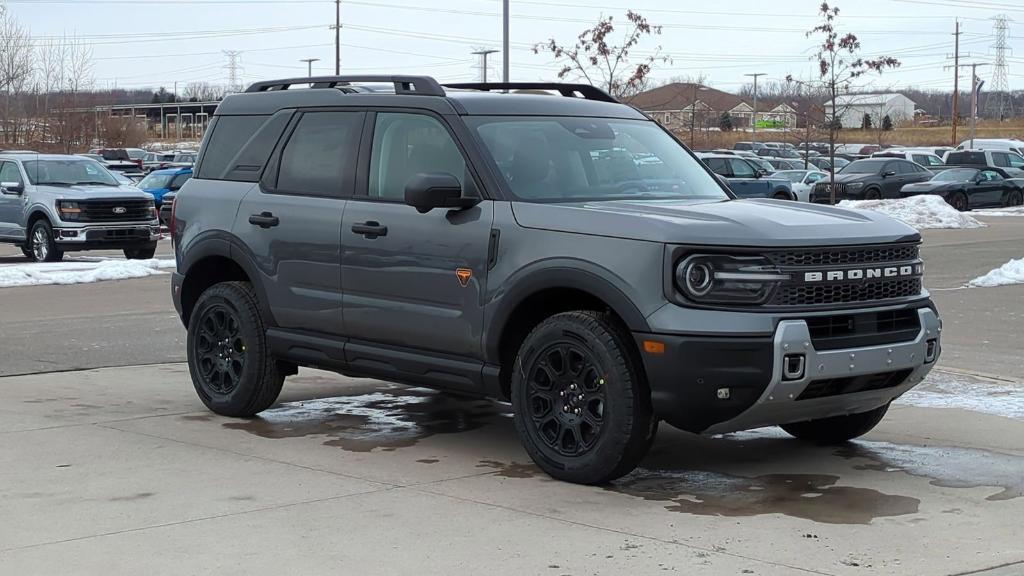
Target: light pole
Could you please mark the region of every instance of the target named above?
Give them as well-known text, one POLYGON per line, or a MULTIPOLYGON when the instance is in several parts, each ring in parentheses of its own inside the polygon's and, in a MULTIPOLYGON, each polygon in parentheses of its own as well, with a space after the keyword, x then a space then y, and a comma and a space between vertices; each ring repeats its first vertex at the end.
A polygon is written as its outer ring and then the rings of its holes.
POLYGON ((694 84, 691 106, 690 123, 690 148, 693 149, 695 144, 694 140, 695 128, 696 107, 698 99, 698 91, 707 91, 708 89, 699 84, 694 84))
POLYGON ((509 53, 510 49, 509 30, 509 23, 510 15, 509 0, 503 0, 503 44, 502 48, 503 62, 503 70, 502 81, 507 84, 510 80, 510 73, 509 66, 510 58, 509 53))
POLYGON ((308 71, 308 77, 312 77, 312 63, 321 60, 318 58, 309 58, 305 59, 302 59, 299 61, 307 63, 308 71))
POLYGON ((757 142, 756 134, 757 112, 758 93, 757 90, 757 80, 759 76, 765 75, 765 73, 750 73, 743 76, 753 77, 753 96, 752 127, 752 141, 757 142))

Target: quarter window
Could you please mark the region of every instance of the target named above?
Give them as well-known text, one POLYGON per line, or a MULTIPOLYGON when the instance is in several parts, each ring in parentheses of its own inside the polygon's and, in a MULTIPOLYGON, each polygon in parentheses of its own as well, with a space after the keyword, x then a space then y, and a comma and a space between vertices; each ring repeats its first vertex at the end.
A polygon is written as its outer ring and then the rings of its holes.
POLYGON ((352 176, 363 116, 363 112, 311 112, 303 115, 283 150, 277 182, 277 187, 281 192, 316 196, 330 196, 339 197, 343 195, 344 181, 352 176))
POLYGON ((428 115, 405 113, 378 113, 376 117, 370 165, 368 193, 370 198, 397 202, 404 201, 405 185, 419 173, 446 173, 456 177, 465 190, 470 179, 467 172, 466 162, 451 135, 439 121, 428 115))

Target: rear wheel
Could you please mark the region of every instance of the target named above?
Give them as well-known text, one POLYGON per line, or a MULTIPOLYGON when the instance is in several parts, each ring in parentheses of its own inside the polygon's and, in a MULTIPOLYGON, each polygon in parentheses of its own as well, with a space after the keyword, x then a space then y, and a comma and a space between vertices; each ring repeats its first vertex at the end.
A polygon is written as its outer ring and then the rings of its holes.
POLYGON ((1011 191, 1006 197, 1005 203, 1005 207, 1010 207, 1021 206, 1024 202, 1024 194, 1020 191, 1011 191))
POLYGON ((127 248, 123 250, 124 254, 127 259, 150 259, 154 257, 157 247, 157 243, 153 242, 139 247, 127 248))
POLYGON ((32 259, 37 262, 55 262, 60 261, 63 257, 63 252, 58 248, 54 239, 52 227, 47 220, 37 220, 29 232, 29 243, 28 248, 32 259))
POLYGON ((651 406, 649 391, 632 349, 628 333, 618 327, 608 315, 590 311, 577 311, 557 314, 543 321, 525 339, 516 358, 512 384, 515 429, 526 450, 537 465, 554 478, 584 484, 604 483, 630 472, 644 456, 653 441, 657 425, 651 406))
POLYGON ((962 192, 956 192, 950 196, 947 202, 955 209, 961 212, 965 212, 969 210, 968 197, 962 192))
POLYGON ((887 404, 873 410, 866 412, 781 425, 782 429, 791 435, 802 440, 819 444, 836 444, 845 442, 863 435, 873 429, 884 417, 890 405, 887 404))
POLYGON ((265 334, 265 326, 259 310, 257 296, 248 282, 225 282, 213 286, 202 293, 191 314, 187 334, 187 353, 190 373, 195 388, 202 401, 212 411, 225 416, 243 417, 252 416, 271 406, 276 400, 283 385, 284 373, 276 361, 270 356, 265 334))

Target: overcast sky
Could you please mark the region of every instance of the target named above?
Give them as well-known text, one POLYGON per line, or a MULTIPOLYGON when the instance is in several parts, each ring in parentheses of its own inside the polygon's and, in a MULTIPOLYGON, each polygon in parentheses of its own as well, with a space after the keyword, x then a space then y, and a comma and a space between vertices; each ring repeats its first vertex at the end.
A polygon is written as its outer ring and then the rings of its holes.
MULTIPOLYGON (((97 86, 148 87, 198 81, 226 84, 225 50, 241 50, 242 82, 306 74, 301 58, 319 58, 313 73, 333 73, 334 0, 7 0, 8 6, 37 38, 72 32, 94 43, 95 74, 97 86)), ((709 85, 734 91, 747 81, 744 73, 765 72, 764 80, 811 74, 813 66, 808 59, 815 43, 802 33, 815 25, 818 0, 551 0, 511 0, 511 74, 513 80, 552 80, 557 70, 549 56, 532 54, 531 46, 552 37, 567 43, 604 13, 624 22, 625 9, 632 8, 664 27, 662 36, 646 40, 637 50, 648 53, 660 45, 673 62, 659 65, 654 74, 660 79, 705 73, 709 85)), ((865 56, 884 54, 902 59, 903 67, 873 80, 874 88, 909 86, 947 90, 952 89, 952 71, 942 69, 952 60, 954 19, 962 19, 961 62, 991 62, 994 58, 993 16, 1004 13, 1017 22, 1010 22, 1009 81, 1011 88, 1024 89, 1024 1, 1012 0, 836 0, 841 10, 840 28, 859 35, 865 56)), ((430 74, 443 81, 471 81, 479 77, 474 48, 501 48, 501 0, 342 0, 342 72, 430 74)), ((491 79, 500 74, 500 53, 492 56, 491 79)), ((978 69, 990 88, 992 67, 978 69)))

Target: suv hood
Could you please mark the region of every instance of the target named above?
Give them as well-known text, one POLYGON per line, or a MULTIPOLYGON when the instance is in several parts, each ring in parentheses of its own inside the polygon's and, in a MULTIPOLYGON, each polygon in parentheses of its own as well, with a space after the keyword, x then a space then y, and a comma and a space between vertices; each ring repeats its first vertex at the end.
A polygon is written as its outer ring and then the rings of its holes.
POLYGON ((512 203, 513 213, 522 227, 665 243, 757 247, 765 246, 778 247, 870 244, 920 240, 920 236, 916 230, 901 222, 879 213, 790 201, 761 199, 719 201, 659 201, 629 200, 559 204, 512 203))
POLYGON ((70 187, 46 185, 37 185, 36 190, 44 191, 58 199, 77 200, 85 200, 95 198, 152 199, 152 195, 148 194, 133 186, 95 186, 91 185, 70 187))

